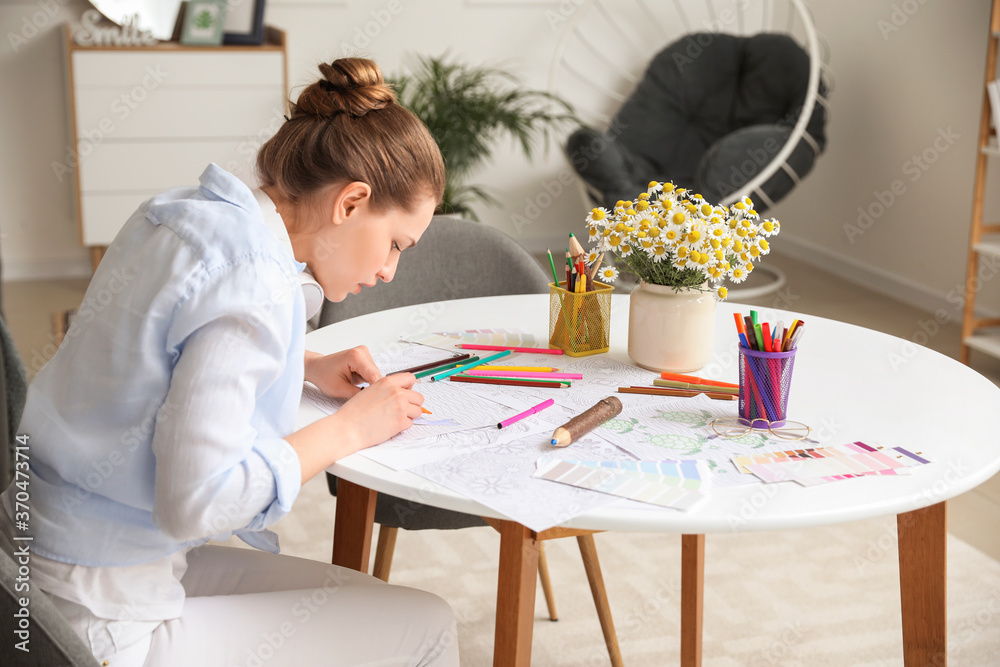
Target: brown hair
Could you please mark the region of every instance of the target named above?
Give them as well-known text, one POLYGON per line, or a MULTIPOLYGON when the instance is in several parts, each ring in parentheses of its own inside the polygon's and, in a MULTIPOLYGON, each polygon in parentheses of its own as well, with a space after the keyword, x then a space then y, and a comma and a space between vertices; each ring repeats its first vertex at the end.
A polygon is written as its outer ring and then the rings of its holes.
POLYGON ((360 58, 343 58, 318 65, 323 78, 305 88, 291 107, 291 114, 274 136, 262 145, 257 155, 257 172, 262 186, 273 186, 293 202, 305 200, 322 188, 333 183, 362 181, 371 187, 371 206, 377 210, 396 208, 412 211, 420 196, 429 196, 440 202, 444 189, 444 165, 438 146, 427 128, 413 113, 396 103, 394 91, 384 80, 381 70, 373 61, 360 58))

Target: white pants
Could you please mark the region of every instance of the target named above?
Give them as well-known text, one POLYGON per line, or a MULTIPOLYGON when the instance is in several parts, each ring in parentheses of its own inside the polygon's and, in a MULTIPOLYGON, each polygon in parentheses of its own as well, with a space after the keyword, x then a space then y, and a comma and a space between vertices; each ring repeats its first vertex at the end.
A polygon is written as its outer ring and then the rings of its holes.
MULTIPOLYGON (((150 667, 186 665, 213 667, 345 666, 413 667, 422 666, 458 667, 459 655, 455 620, 447 603, 430 593, 385 583, 371 576, 321 562, 245 549, 214 546, 203 546, 188 553, 188 568, 181 581, 187 594, 182 616, 154 625, 151 635, 134 626, 144 638, 107 656, 109 667, 150 667)), ((80 606, 53 598, 75 629, 90 645, 100 641, 105 625, 80 606)))

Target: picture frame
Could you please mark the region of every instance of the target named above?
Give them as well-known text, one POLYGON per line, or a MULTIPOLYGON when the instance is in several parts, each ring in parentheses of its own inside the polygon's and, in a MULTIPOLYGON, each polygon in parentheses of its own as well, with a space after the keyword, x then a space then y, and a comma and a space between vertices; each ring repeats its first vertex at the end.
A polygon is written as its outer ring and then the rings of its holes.
POLYGON ((229 0, 228 10, 224 27, 224 36, 223 43, 227 45, 261 45, 264 40, 264 32, 263 21, 265 0, 229 0))
POLYGON ((219 46, 223 43, 225 18, 227 7, 227 0, 189 0, 184 4, 180 40, 183 45, 192 46, 219 46))

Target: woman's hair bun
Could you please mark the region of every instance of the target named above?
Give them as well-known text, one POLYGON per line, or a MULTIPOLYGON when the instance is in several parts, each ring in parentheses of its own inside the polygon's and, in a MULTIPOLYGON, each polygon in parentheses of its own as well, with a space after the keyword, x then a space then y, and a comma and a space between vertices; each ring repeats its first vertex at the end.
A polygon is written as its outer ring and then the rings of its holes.
POLYGON ((384 80, 381 70, 374 61, 361 58, 342 58, 328 64, 324 62, 318 66, 323 78, 307 87, 300 95, 293 108, 293 116, 308 115, 330 117, 343 113, 357 118, 371 111, 381 109, 395 102, 395 95, 392 89, 384 80))

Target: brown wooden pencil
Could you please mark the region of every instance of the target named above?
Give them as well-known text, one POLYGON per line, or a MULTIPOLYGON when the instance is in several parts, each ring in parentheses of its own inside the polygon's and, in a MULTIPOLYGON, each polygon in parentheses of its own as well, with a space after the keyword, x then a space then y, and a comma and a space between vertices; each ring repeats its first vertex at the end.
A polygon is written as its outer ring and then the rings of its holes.
POLYGON ((589 272, 589 276, 591 280, 596 279, 596 274, 600 267, 605 253, 601 252, 596 258, 592 267, 589 272))
POLYGON ((603 399, 587 410, 571 419, 563 425, 555 429, 550 442, 554 447, 565 447, 600 425, 621 413, 622 405, 618 397, 610 396, 603 399))
POLYGON ((515 380, 485 377, 473 377, 458 375, 453 375, 448 378, 450 381, 472 383, 515 386, 534 388, 562 388, 569 385, 568 381, 565 383, 554 381, 537 381, 515 380))
POLYGON ((692 390, 671 389, 652 387, 619 387, 617 392, 622 393, 642 394, 681 397, 693 397, 704 393, 708 398, 716 400, 737 400, 738 396, 734 395, 692 390))
POLYGON ((402 373, 413 373, 449 364, 455 362, 470 358, 471 353, 466 353, 461 355, 455 356, 440 360, 419 365, 389 373, 387 375, 402 373))

